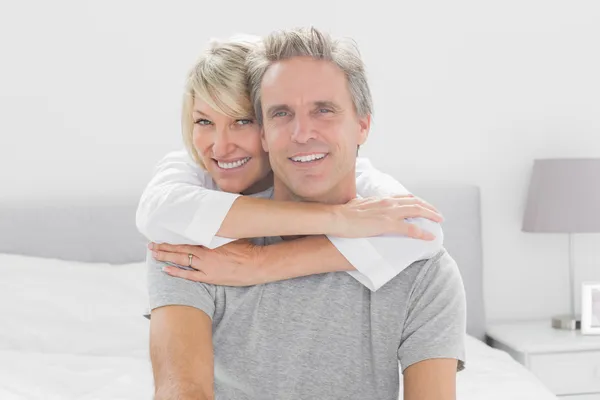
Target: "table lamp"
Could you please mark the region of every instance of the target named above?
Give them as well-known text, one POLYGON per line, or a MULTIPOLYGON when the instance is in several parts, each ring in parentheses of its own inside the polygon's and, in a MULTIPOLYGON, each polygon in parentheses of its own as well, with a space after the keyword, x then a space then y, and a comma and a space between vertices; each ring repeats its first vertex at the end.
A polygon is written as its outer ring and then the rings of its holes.
POLYGON ((600 232, 600 159, 539 159, 534 162, 522 228, 523 232, 548 233, 567 233, 569 242, 569 268, 570 314, 552 317, 552 328, 574 330, 580 328, 580 316, 575 314, 574 303, 575 290, 574 275, 573 244, 573 234, 580 233, 595 233, 600 232))

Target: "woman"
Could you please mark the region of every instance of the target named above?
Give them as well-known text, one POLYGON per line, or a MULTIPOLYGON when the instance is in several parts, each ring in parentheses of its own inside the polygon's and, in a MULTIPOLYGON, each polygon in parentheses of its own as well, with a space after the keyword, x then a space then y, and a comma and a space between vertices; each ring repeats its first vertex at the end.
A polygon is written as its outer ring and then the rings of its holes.
POLYGON ((326 272, 347 271, 371 290, 376 290, 413 262, 431 256, 441 249, 443 238, 439 224, 441 217, 432 206, 411 196, 395 179, 376 170, 365 160, 357 159, 357 192, 363 198, 341 205, 273 201, 269 199, 272 190, 273 178, 267 154, 263 151, 259 127, 255 122, 246 84, 245 58, 258 43, 258 38, 240 37, 223 43, 213 42, 188 75, 184 97, 182 121, 184 142, 190 157, 181 152, 171 153, 158 164, 154 176, 142 195, 137 214, 137 228, 153 242, 170 244, 149 244, 157 260, 195 268, 201 271, 189 271, 174 267, 164 269, 170 275, 210 283, 228 285, 249 285, 326 272), (251 245, 248 241, 231 242, 236 239, 245 238, 293 235, 316 235, 263 247, 251 245), (215 250, 184 245, 201 245, 215 250), (373 236, 393 233, 401 236, 373 236))

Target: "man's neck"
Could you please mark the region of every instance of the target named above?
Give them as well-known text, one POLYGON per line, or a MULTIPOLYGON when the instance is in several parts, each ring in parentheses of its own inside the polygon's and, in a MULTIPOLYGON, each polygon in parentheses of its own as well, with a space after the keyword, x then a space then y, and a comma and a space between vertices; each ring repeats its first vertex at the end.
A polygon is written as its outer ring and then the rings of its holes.
MULTIPOLYGON (((285 201, 308 202, 315 202, 327 204, 345 204, 356 197, 356 189, 355 172, 353 168, 352 175, 345 179, 339 184, 327 193, 314 198, 307 198, 301 197, 292 192, 282 181, 275 176, 274 178, 273 195, 273 200, 285 201)), ((291 240, 301 238, 302 236, 295 235, 282 237, 283 240, 291 240)))
POLYGON ((345 204, 356 197, 356 188, 355 171, 353 168, 348 175, 338 185, 334 187, 328 192, 316 197, 311 198, 301 197, 292 192, 282 181, 275 176, 274 179, 274 186, 273 199, 281 201, 314 202, 329 204, 345 204))
POLYGON ((240 194, 247 195, 255 194, 257 193, 262 192, 273 186, 273 173, 271 170, 265 177, 254 184, 240 194))

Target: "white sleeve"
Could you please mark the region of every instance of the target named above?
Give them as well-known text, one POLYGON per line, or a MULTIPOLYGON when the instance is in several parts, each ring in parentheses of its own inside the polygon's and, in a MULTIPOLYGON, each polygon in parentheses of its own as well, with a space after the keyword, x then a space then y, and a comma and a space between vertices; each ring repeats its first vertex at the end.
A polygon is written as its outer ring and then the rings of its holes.
POLYGON ((140 200, 136 214, 136 222, 138 230, 151 241, 159 243, 203 245, 209 248, 214 248, 235 240, 215 236, 235 200, 241 195, 219 191, 213 183, 209 175, 192 161, 185 151, 177 151, 167 154, 156 166, 153 177, 145 189, 140 200))
MULTIPOLYGON (((351 264, 355 267, 356 271, 347 272, 372 291, 377 290, 414 262, 431 257, 441 250, 443 245, 443 232, 439 223, 423 218, 415 218, 408 221, 435 235, 436 239, 432 241, 425 241, 398 235, 387 235, 365 238, 343 238, 328 236, 329 239, 351 264)), ((356 171, 358 195, 362 197, 379 197, 411 194, 404 187, 391 176, 383 173, 374 168, 368 160, 358 158, 356 171)))

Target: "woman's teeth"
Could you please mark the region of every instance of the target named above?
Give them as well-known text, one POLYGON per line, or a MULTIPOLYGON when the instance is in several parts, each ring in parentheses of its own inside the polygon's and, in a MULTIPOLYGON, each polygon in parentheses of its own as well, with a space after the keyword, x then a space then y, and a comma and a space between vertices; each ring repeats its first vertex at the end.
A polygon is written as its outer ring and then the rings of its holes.
POLYGON ((317 154, 313 154, 304 156, 291 157, 291 160, 297 162, 308 162, 321 159, 325 157, 327 153, 315 153, 317 154))
POLYGON ((239 167, 243 165, 249 161, 251 157, 246 157, 246 158, 238 160, 238 161, 227 163, 219 161, 217 161, 217 163, 220 168, 227 169, 231 169, 239 167))

